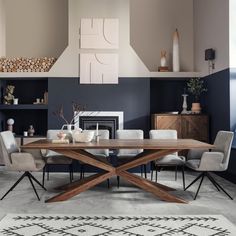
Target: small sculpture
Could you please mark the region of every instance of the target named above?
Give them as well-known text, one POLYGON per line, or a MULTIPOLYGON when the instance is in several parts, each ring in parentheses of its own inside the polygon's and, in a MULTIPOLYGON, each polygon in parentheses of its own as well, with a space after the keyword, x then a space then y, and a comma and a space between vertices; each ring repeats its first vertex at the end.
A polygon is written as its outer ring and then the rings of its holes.
POLYGON ((7 120, 8 130, 13 132, 14 119, 11 118, 7 120))
POLYGON ((14 97, 13 93, 14 93, 15 86, 11 85, 8 85, 6 88, 4 99, 4 104, 8 104, 7 105, 13 104, 14 97))
POLYGON ((166 51, 161 51, 161 58, 160 63, 161 67, 166 67, 167 65, 167 60, 166 51))
POLYGON ((158 71, 161 72, 168 72, 169 70, 167 64, 167 53, 165 50, 161 51, 160 64, 160 66, 158 67, 158 71))
POLYGON ((28 131, 29 136, 33 137, 32 136, 34 135, 35 131, 34 127, 32 126, 34 125, 30 125, 28 131))

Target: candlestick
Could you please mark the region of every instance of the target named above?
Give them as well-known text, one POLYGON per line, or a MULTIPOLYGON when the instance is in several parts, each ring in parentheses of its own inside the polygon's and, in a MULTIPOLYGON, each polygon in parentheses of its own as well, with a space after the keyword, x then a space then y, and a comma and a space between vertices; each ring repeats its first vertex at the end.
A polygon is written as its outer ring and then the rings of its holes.
POLYGON ((99 124, 97 122, 96 127, 96 136, 98 136, 98 128, 99 124))

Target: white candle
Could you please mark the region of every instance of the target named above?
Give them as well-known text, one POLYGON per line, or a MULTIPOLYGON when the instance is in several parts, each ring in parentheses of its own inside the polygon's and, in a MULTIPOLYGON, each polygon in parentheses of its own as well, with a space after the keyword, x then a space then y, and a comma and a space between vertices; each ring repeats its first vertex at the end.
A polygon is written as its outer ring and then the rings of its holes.
POLYGON ((98 126, 99 126, 97 122, 96 127, 96 136, 98 136, 98 126))

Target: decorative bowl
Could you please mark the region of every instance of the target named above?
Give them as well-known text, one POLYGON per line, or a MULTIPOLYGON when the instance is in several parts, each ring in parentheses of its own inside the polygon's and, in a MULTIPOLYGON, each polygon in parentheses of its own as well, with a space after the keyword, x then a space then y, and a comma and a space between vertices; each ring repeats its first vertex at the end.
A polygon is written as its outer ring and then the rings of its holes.
POLYGON ((75 142, 91 142, 93 140, 94 136, 94 131, 85 130, 81 132, 80 131, 76 131, 73 133, 73 137, 75 142))

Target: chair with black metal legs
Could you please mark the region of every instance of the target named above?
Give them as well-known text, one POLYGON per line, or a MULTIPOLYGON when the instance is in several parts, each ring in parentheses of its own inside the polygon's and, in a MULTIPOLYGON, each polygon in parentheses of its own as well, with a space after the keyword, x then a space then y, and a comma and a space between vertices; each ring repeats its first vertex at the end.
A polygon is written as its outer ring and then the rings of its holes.
MULTIPOLYGON (((34 185, 34 181, 36 183, 45 190, 46 190, 42 184, 30 173, 32 172, 39 171, 43 169, 45 165, 45 163, 42 159, 34 157, 30 152, 20 152, 13 134, 11 131, 5 131, 0 133, 1 153, 4 160, 4 163, 7 169, 11 171, 20 171, 24 172, 23 174, 15 183, 3 196, 1 199, 2 200, 19 184, 24 177, 27 177, 36 195, 38 200, 40 200, 39 196, 34 185)), ((38 153, 40 153, 40 150, 38 150, 38 153)))
MULTIPOLYGON (((178 153, 174 153, 163 157, 160 159, 156 160, 151 163, 151 181, 153 178, 153 173, 155 169, 156 171, 156 183, 157 181, 157 175, 158 169, 160 169, 164 167, 172 166, 175 167, 175 180, 177 180, 177 173, 178 167, 180 167, 182 172, 183 188, 184 190, 185 186, 185 178, 184 171, 185 161, 185 157, 183 156, 179 156, 178 153)), ((177 139, 177 131, 175 130, 166 130, 162 129, 164 130, 150 130, 149 135, 151 140, 152 139, 177 139)))
MULTIPOLYGON (((119 139, 128 139, 126 140, 133 139, 142 139, 144 138, 144 134, 143 130, 131 130, 126 129, 128 130, 117 130, 116 133, 116 138, 119 139)), ((119 149, 117 155, 118 160, 117 158, 118 165, 124 162, 129 158, 135 157, 137 155, 143 152, 143 149, 119 149)), ((120 178, 121 177, 117 176, 117 184, 118 188, 120 184, 120 178)), ((143 164, 141 167, 141 175, 143 172, 143 164)), ((145 172, 146 166, 144 168, 144 172, 145 172)), ((145 173, 145 178, 146 178, 146 174, 145 173)))
MULTIPOLYGON (((109 162, 109 149, 93 149, 95 150, 89 149, 91 150, 84 150, 96 156, 96 158, 105 160, 109 162)), ((109 130, 98 130, 99 139, 104 140, 104 139, 107 140, 110 138, 109 135, 109 130)), ((81 167, 81 178, 84 178, 85 169, 85 165, 84 163, 80 163, 81 167)), ((107 180, 108 188, 110 187, 110 181, 109 179, 107 180)), ((95 132, 97 130, 90 130, 95 132)), ((92 141, 95 141, 95 137, 94 135, 94 140, 92 141)))
POLYGON ((216 137, 214 144, 215 147, 210 151, 206 150, 198 151, 200 150, 190 150, 188 154, 188 158, 186 164, 187 167, 191 169, 202 173, 185 188, 185 191, 196 182, 201 179, 195 195, 194 201, 197 197, 202 184, 205 177, 207 177, 217 190, 218 191, 223 191, 229 198, 233 200, 232 196, 210 175, 210 172, 219 172, 227 170, 230 157, 231 148, 234 134, 233 132, 225 131, 219 131, 216 137))
MULTIPOLYGON (((56 152, 48 150, 47 150, 45 155, 44 156, 46 165, 45 166, 43 170, 43 185, 44 187, 45 179, 45 172, 47 172, 47 180, 49 180, 49 177, 50 167, 57 165, 63 165, 68 167, 69 177, 70 183, 72 182, 73 178, 73 160, 56 152)), ((48 130, 47 133, 47 139, 58 139, 57 134, 62 130, 48 130)), ((64 130, 63 132, 65 132, 64 130)))

